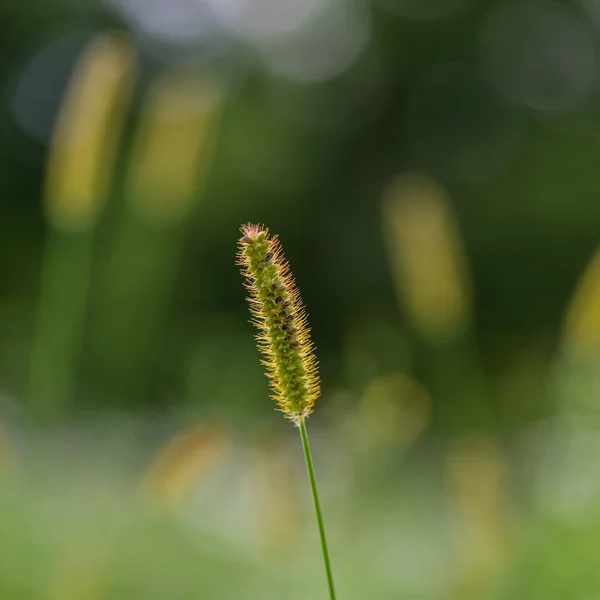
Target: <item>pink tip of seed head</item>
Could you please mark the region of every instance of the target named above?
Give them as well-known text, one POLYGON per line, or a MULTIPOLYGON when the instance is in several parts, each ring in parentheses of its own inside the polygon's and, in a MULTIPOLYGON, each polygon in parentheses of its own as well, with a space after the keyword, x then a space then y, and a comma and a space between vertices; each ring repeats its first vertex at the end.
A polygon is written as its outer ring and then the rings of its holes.
POLYGON ((239 240, 243 243, 248 243, 255 240, 262 234, 263 238, 267 233, 266 229, 262 226, 257 224, 247 223, 241 227, 242 238, 239 240))

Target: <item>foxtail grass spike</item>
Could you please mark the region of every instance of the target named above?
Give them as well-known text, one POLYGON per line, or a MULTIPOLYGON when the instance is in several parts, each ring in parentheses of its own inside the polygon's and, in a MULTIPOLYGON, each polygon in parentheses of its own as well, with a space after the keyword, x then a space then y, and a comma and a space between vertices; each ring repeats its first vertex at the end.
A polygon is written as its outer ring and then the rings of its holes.
POLYGON ((264 357, 263 361, 273 392, 272 396, 285 416, 297 425, 312 412, 315 400, 319 396, 320 390, 316 359, 305 312, 300 296, 277 236, 271 236, 268 229, 259 225, 247 224, 241 227, 242 236, 239 241, 238 263, 246 280, 253 322, 259 331, 257 338, 259 348, 264 357))
POLYGON ((257 339, 273 392, 273 397, 286 417, 298 426, 301 438, 319 534, 330 600, 335 600, 335 595, 331 565, 306 427, 306 417, 311 414, 315 400, 319 396, 320 390, 316 359, 305 312, 299 293, 277 237, 270 235, 268 229, 263 226, 249 223, 241 227, 242 236, 239 241, 238 262, 246 279, 253 322, 259 331, 257 339))

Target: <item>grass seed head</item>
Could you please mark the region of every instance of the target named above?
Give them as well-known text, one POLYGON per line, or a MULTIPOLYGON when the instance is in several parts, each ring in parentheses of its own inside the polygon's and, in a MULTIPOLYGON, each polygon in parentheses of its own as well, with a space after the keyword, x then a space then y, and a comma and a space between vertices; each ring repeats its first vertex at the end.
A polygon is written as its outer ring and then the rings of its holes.
POLYGON ((238 259, 249 293, 248 299, 253 317, 252 321, 259 331, 257 338, 259 349, 263 355, 263 361, 273 392, 272 396, 285 416, 297 424, 312 412, 315 399, 319 396, 320 390, 316 359, 305 312, 300 296, 277 236, 271 236, 267 228, 260 225, 248 224, 241 227, 242 236, 239 241, 238 259))

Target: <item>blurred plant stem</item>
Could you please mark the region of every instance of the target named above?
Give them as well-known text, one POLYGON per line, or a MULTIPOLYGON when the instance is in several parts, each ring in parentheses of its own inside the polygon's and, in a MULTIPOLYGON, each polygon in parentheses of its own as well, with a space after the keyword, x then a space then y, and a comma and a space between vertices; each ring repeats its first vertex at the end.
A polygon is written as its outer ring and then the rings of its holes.
POLYGON ((157 76, 146 95, 138 125, 134 135, 125 173, 123 201, 116 211, 111 245, 99 276, 100 281, 91 335, 95 367, 103 381, 113 385, 113 394, 130 398, 133 402, 146 399, 156 364, 161 358, 162 347, 158 344, 166 323, 185 245, 191 216, 203 194, 203 186, 211 164, 221 105, 221 91, 215 80, 194 71, 173 69, 164 71, 157 76))
POLYGON ((33 410, 38 417, 45 418, 61 415, 69 403, 76 376, 77 360, 84 329, 94 242, 93 231, 65 234, 50 231, 44 254, 41 281, 41 289, 35 335, 31 359, 29 389, 29 399, 33 410))
POLYGON ((445 458, 444 473, 448 496, 456 524, 455 537, 455 552, 457 581, 451 593, 451 598, 466 600, 488 597, 487 590, 509 554, 509 518, 508 509, 510 505, 509 464, 497 440, 493 436, 465 435, 455 439, 450 445, 445 458))
POLYGON ((322 551, 329 592, 331 600, 335 600, 335 593, 332 573, 326 536, 317 488, 305 421, 305 418, 299 418, 299 427, 307 470, 309 480, 313 499, 316 517, 319 533, 322 551))

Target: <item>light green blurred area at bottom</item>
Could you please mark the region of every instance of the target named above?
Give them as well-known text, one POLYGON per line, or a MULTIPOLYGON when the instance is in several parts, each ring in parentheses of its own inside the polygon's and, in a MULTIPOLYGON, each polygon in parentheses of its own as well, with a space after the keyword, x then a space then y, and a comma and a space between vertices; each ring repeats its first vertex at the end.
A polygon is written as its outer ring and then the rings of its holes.
MULTIPOLYGON (((11 449, 18 459, 7 462, 0 483, 0 598, 21 600, 172 599, 301 599, 325 597, 326 588, 310 500, 295 432, 260 435, 260 443, 232 438, 212 453, 190 456, 194 431, 203 437, 198 448, 206 447, 209 425, 185 429, 161 450, 159 463, 142 457, 136 439, 143 428, 131 423, 100 442, 90 429, 47 432, 35 439, 31 431, 20 440, 25 450, 11 449), (139 484, 148 463, 157 465, 151 472, 155 486, 181 484, 184 462, 198 470, 177 502, 160 503, 139 484)), ((566 511, 538 502, 521 512, 514 502, 496 514, 497 495, 505 497, 504 459, 492 440, 466 440, 448 449, 442 488, 439 464, 432 458, 399 471, 395 478, 382 470, 355 478, 357 442, 340 436, 340 431, 322 429, 318 421, 313 427, 316 464, 338 593, 341 598, 507 600, 592 599, 600 587, 600 574, 595 563, 600 545, 600 495, 589 495, 586 504, 566 511)), ((372 464, 383 464, 393 445, 373 447, 372 464)), ((531 486, 537 485, 541 472, 531 470, 531 486)), ((560 487, 566 474, 557 473, 552 485, 560 487)))

